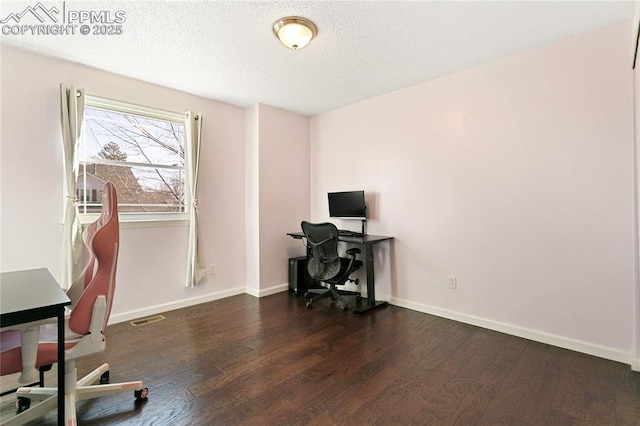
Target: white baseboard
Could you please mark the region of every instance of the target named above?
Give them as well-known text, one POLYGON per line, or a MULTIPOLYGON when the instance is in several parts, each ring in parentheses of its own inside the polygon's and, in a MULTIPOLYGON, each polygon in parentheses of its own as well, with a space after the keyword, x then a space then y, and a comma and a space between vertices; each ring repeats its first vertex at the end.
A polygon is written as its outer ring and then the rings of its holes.
POLYGON ((259 298, 279 293, 288 291, 289 287, 288 283, 275 286, 264 289, 258 289, 260 290, 246 288, 246 293, 255 297, 259 298))
POLYGON ((260 296, 260 289, 250 288, 245 288, 245 293, 257 298, 261 297, 260 296))
POLYGON ((232 289, 208 294, 196 297, 158 305, 111 315, 108 324, 110 325, 158 314, 169 311, 221 299, 245 293, 259 298, 282 292, 288 291, 289 285, 287 283, 256 291, 257 290, 241 287, 232 289))
POLYGON ((111 315, 108 324, 115 324, 128 321, 139 318, 154 315, 173 310, 191 306, 237 295, 245 293, 245 287, 238 287, 238 288, 212 293, 196 297, 148 307, 131 311, 111 315))
POLYGON ((398 306, 433 315, 484 328, 527 339, 575 351, 631 365, 633 370, 640 371, 640 359, 634 358, 633 354, 607 347, 573 339, 553 334, 538 331, 461 313, 399 299, 395 298, 391 298, 389 303, 398 306))

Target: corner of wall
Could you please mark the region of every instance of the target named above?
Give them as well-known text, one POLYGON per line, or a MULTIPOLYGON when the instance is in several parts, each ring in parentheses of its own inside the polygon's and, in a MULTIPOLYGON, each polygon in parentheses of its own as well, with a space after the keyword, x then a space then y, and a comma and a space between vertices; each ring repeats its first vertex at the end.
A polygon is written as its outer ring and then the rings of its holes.
POLYGON ((245 109, 245 228, 246 242, 245 240, 246 254, 246 293, 253 295, 259 291, 259 278, 260 274, 259 251, 259 175, 258 149, 259 129, 259 103, 245 109))

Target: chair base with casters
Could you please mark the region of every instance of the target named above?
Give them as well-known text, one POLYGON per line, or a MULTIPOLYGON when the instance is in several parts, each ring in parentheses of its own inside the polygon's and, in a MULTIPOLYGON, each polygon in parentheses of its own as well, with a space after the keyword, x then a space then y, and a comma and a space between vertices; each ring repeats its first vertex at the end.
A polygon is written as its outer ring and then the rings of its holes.
MULTIPOLYGON (((346 312, 349 308, 347 299, 343 296, 356 296, 356 303, 360 303, 362 299, 361 293, 360 292, 337 289, 336 284, 330 284, 330 288, 314 289, 310 289, 305 293, 305 297, 309 299, 306 304, 307 309, 313 309, 313 302, 325 298, 331 298, 332 302, 337 301, 341 302, 341 310, 346 312)), ((356 280, 348 280, 358 285, 359 281, 357 278, 356 280)))
MULTIPOLYGON (((67 340, 66 344, 68 357, 65 361, 65 425, 72 426, 77 424, 76 409, 75 404, 79 401, 129 391, 134 391, 134 397, 139 400, 146 399, 148 394, 148 389, 143 387, 141 381, 108 384, 109 374, 109 365, 105 363, 81 379, 77 379, 76 359, 85 355, 104 351, 105 343, 101 328, 107 310, 105 296, 98 296, 94 304, 93 315, 89 333, 76 339, 67 340), (93 385, 97 380, 101 380, 99 385, 93 385)), ((18 397, 16 403, 17 415, 2 422, 3 426, 20 425, 37 418, 58 407, 58 389, 54 387, 19 387, 16 392, 18 397)), ((56 361, 57 351, 57 342, 54 337, 57 332, 57 327, 54 323, 41 326, 40 332, 41 340, 39 347, 37 367, 41 370, 41 384, 43 381, 42 372, 51 366, 56 361)), ((21 364, 18 358, 12 356, 8 350, 5 354, 5 360, 11 360, 15 362, 14 370, 19 371, 21 364)), ((73 337, 70 331, 67 337, 73 337)), ((4 369, 11 368, 5 364, 4 369)))
MULTIPOLYGON (((134 391, 134 397, 138 400, 147 400, 148 389, 142 387, 142 381, 127 382, 112 384, 104 384, 92 385, 100 379, 100 383, 108 382, 109 365, 105 363, 81 379, 77 381, 77 371, 74 360, 65 362, 65 425, 77 425, 76 408, 76 402, 118 393, 134 391)), ((58 399, 57 388, 53 387, 22 387, 17 390, 18 399, 17 404, 18 414, 4 422, 3 426, 20 425, 35 419, 56 408, 58 399)))

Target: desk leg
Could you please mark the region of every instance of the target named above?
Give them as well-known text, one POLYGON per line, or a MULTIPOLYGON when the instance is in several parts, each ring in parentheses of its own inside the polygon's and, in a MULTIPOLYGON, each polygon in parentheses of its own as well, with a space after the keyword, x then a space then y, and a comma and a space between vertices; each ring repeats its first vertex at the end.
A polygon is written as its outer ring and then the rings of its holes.
POLYGON ((365 264, 367 280, 367 306, 364 308, 359 308, 353 312, 356 316, 377 308, 388 305, 388 302, 384 301, 375 301, 375 288, 374 269, 373 244, 365 244, 365 264))
POLYGON ((65 423, 65 311, 63 307, 58 314, 58 425, 63 426, 65 423))

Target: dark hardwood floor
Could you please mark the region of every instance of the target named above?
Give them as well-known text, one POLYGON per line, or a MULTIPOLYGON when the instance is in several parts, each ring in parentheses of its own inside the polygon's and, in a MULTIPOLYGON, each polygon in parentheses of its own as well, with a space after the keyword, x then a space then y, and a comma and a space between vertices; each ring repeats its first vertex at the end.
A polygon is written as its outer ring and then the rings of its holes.
MULTIPOLYGON (((640 373, 630 371, 630 366, 392 306, 361 317, 342 312, 328 301, 316 304, 313 310, 306 310, 303 298, 293 298, 283 293, 259 299, 244 295, 165 313, 166 320, 137 327, 124 323, 107 327, 107 352, 80 361, 77 368, 82 376, 104 362, 111 363, 111 382, 141 379, 151 390, 148 401, 136 405, 132 392, 78 403, 80 425, 331 425, 335 424, 424 425, 640 425, 640 373)), ((31 424, 55 424, 55 411, 31 424)))

